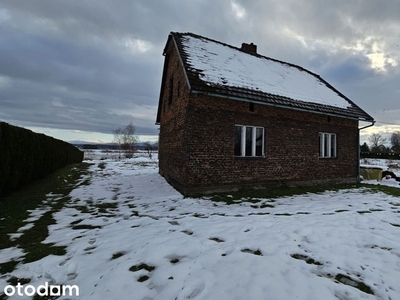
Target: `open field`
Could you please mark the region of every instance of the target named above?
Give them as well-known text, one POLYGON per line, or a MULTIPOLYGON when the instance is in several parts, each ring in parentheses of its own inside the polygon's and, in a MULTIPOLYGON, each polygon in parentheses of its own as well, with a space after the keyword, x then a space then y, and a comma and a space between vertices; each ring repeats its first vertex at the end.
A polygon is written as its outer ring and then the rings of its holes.
MULTIPOLYGON (((236 194, 192 199, 183 197, 158 176, 157 157, 150 159, 141 154, 132 159, 118 161, 108 153, 95 151, 86 155, 86 164, 58 172, 57 181, 38 191, 36 196, 31 192, 11 195, 18 198, 33 196, 36 202, 30 208, 20 204, 21 210, 5 212, 4 207, 11 206, 11 202, 0 203, 0 242, 0 296, 5 286, 19 282, 36 286, 48 282, 54 284, 79 285, 80 295, 77 299, 333 299, 400 299, 400 201, 398 188, 375 186, 351 186, 299 194, 292 192, 290 196, 283 193, 252 193, 251 197, 236 194), (11 222, 10 213, 18 216, 11 222)), ((15 295, 8 299, 32 299, 15 295)), ((58 299, 75 299, 74 297, 61 297, 58 299)), ((0 299, 7 299, 4 294, 0 299)))

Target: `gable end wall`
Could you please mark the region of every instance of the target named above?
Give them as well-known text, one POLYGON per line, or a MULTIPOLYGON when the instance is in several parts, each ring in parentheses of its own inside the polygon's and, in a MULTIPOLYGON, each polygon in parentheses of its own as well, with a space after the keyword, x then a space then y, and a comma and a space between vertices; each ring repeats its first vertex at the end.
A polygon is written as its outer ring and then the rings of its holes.
POLYGON ((165 76, 163 84, 165 90, 161 91, 160 117, 159 150, 159 173, 167 179, 171 184, 179 189, 183 188, 186 184, 187 156, 186 130, 187 122, 186 115, 189 98, 189 91, 181 63, 178 56, 176 48, 172 47, 170 52, 166 55, 165 72, 165 76))

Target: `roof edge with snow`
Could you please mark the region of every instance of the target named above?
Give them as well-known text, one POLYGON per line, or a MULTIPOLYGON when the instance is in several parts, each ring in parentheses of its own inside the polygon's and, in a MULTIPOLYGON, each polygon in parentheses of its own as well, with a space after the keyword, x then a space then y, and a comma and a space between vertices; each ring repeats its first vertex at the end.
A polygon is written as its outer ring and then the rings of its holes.
POLYGON ((192 93, 200 93, 239 101, 252 102, 260 104, 336 116, 370 122, 375 121, 372 117, 339 91, 318 75, 300 66, 271 58, 255 53, 248 53, 236 47, 217 41, 191 33, 185 33, 171 32, 164 50, 164 54, 169 52, 172 46, 176 46, 183 66, 187 82, 192 93))

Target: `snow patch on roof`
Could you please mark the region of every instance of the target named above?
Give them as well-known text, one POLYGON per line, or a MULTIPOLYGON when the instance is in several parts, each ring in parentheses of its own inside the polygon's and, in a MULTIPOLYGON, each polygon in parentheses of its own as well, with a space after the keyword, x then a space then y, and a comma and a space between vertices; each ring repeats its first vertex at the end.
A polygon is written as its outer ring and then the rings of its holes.
POLYGON ((194 68, 199 71, 201 79, 209 85, 223 85, 233 87, 237 87, 282 96, 297 100, 348 109, 351 104, 323 82, 313 75, 306 71, 291 65, 269 59, 265 57, 258 57, 244 53, 232 47, 205 39, 187 35, 183 37, 183 46, 187 56, 187 62, 194 68))

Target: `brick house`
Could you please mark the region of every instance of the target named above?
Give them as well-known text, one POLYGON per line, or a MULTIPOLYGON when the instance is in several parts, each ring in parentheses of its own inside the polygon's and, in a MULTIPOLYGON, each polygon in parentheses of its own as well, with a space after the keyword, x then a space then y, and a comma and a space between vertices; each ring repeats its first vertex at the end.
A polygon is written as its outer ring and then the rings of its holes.
POLYGON ((373 118, 319 76, 301 67, 259 55, 255 45, 243 43, 241 49, 190 33, 170 32, 164 51, 165 58, 156 124, 160 125, 159 142, 159 172, 169 183, 186 196, 217 191, 226 191, 255 186, 296 186, 345 183, 356 183, 359 170, 359 120, 374 123, 373 118))

